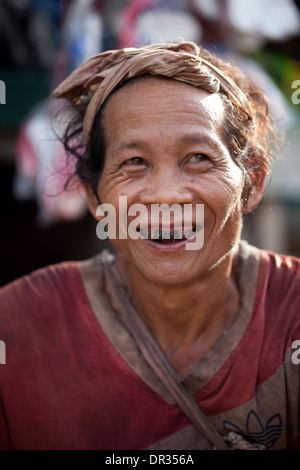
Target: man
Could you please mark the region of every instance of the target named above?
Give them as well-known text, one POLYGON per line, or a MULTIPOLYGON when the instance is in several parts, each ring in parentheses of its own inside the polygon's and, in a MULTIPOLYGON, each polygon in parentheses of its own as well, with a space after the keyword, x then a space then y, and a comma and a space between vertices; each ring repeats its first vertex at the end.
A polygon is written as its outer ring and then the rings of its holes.
POLYGON ((223 62, 191 42, 103 52, 83 64, 60 85, 54 95, 72 100, 74 115, 63 139, 70 156, 77 159, 77 175, 84 187, 91 212, 100 223, 109 207, 115 208, 116 230, 110 233, 115 255, 104 253, 84 262, 70 262, 42 269, 3 288, 1 294, 1 333, 7 349, 7 363, 0 371, 1 396, 0 439, 2 448, 35 449, 156 449, 269 448, 276 449, 297 448, 299 425, 299 369, 293 358, 293 344, 299 337, 299 259, 257 249, 240 240, 243 214, 252 210, 260 202, 269 165, 270 136, 274 128, 266 111, 266 99, 235 67, 223 62), (152 208, 169 208, 175 205, 181 209, 168 220, 153 220, 152 208), (141 212, 135 235, 119 231, 133 222, 136 206, 141 212), (197 249, 189 249, 201 234, 203 242, 197 249), (203 219, 197 219, 198 208, 203 208, 203 219), (126 199, 128 211, 121 207, 122 198, 126 199), (184 211, 191 208, 187 218, 184 211))

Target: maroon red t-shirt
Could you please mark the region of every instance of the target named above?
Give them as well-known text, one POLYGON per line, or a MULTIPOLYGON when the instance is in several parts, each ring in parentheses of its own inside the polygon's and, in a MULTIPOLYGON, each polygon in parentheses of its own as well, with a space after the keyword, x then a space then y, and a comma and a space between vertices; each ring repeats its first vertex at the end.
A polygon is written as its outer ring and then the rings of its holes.
MULTIPOLYGON (((114 257, 99 255, 85 262, 68 262, 44 268, 17 280, 0 289, 0 339, 5 345, 5 364, 0 364, 0 449, 103 449, 108 450, 137 449, 205 449, 211 447, 206 438, 200 436, 144 360, 132 338, 118 319, 118 314, 103 273, 103 262, 114 266, 114 257)), ((235 321, 221 336, 212 350, 203 356, 197 365, 182 381, 222 435, 234 431, 271 449, 299 448, 299 370, 294 342, 300 339, 300 260, 287 256, 281 256, 243 244, 241 251, 240 283, 241 309, 235 321)))

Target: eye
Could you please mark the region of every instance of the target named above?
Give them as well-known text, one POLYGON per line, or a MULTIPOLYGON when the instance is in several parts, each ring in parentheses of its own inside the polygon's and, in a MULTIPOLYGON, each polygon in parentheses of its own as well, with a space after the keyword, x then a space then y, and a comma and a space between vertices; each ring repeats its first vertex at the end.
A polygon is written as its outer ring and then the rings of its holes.
POLYGON ((189 162, 193 163, 197 163, 203 161, 209 160, 209 157, 207 155, 200 153, 199 153, 192 155, 192 156, 189 160, 189 162))
POLYGON ((140 157, 134 157, 129 159, 128 159, 123 162, 120 167, 122 170, 129 174, 135 175, 138 174, 144 174, 148 166, 148 165, 147 161, 140 157))
POLYGON ((144 160, 142 158, 138 157, 135 157, 125 161, 124 164, 133 165, 133 166, 137 166, 145 164, 144 160))

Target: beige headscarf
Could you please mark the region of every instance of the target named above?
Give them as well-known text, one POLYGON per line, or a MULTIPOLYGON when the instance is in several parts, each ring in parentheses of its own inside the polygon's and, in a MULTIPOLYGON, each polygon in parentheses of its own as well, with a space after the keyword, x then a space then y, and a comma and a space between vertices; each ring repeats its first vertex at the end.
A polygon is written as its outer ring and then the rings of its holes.
POLYGON ((115 88, 128 79, 147 74, 165 76, 194 86, 203 88, 211 93, 217 92, 222 88, 229 96, 233 103, 247 110, 248 103, 245 95, 229 76, 201 56, 201 49, 193 42, 181 42, 173 44, 157 44, 136 48, 128 48, 117 50, 110 50, 99 54, 89 59, 72 72, 52 93, 55 98, 65 98, 76 104, 88 102, 83 124, 83 133, 84 143, 88 142, 89 136, 96 114, 105 100, 115 88))

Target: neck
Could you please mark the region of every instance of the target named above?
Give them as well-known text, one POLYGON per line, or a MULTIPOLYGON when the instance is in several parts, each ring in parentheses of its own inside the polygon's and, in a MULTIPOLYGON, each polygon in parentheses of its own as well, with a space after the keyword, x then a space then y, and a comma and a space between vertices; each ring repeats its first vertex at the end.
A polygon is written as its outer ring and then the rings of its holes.
MULTIPOLYGON (((152 331, 170 361, 178 372, 184 375, 201 357, 207 351, 212 347, 222 332, 230 326, 238 312, 239 304, 239 296, 236 275, 237 261, 238 257, 232 250, 222 261, 217 268, 206 274, 203 278, 194 280, 185 285, 158 285, 147 280, 132 268, 127 269, 127 278, 126 282, 132 302, 152 331)), ((124 268, 122 270, 124 279, 124 268)))

